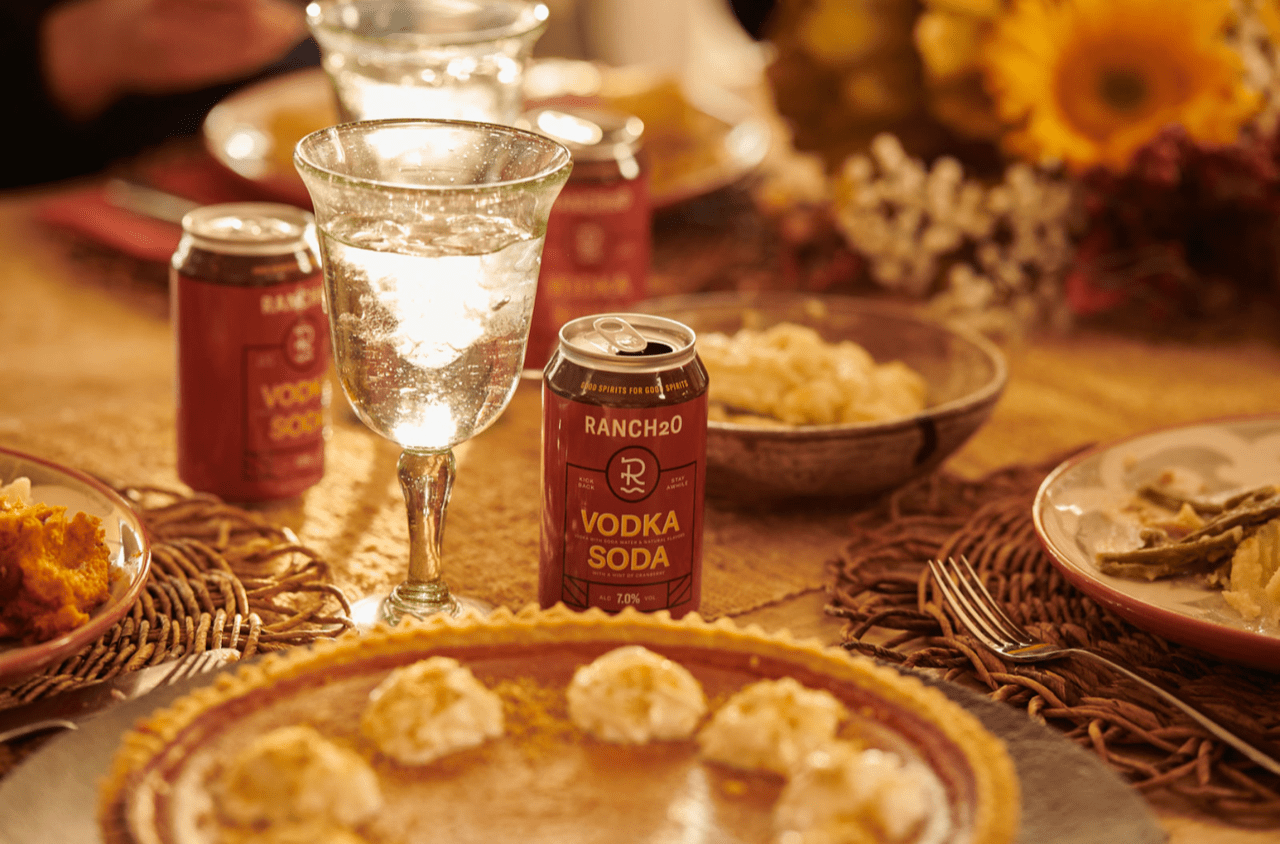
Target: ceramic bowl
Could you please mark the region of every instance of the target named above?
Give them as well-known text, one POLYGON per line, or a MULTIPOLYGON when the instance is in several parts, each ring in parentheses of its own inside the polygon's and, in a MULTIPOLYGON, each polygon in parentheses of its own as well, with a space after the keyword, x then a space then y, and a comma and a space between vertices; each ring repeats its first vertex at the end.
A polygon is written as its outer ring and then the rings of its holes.
POLYGON ((709 293, 648 300, 635 309, 677 319, 701 334, 718 331, 730 334, 745 326, 764 328, 784 321, 813 327, 828 341, 852 340, 865 348, 880 363, 899 359, 922 375, 928 384, 927 408, 917 415, 887 421, 781 428, 720 421, 709 422, 707 449, 707 492, 710 497, 741 501, 766 501, 797 498, 869 498, 888 492, 932 470, 960 447, 987 419, 1005 387, 1008 367, 997 346, 976 333, 942 324, 895 303, 855 297, 773 293, 709 293))

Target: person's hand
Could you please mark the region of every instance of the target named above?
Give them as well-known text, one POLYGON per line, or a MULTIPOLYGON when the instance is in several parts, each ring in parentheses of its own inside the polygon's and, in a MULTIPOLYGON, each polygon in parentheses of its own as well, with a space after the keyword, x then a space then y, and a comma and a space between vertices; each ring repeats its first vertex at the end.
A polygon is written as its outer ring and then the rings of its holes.
POLYGON ((42 29, 42 53, 50 91, 67 114, 80 120, 95 115, 120 96, 131 93, 157 94, 194 89, 246 76, 283 56, 306 35, 302 7, 287 0, 75 0, 52 10, 42 29))

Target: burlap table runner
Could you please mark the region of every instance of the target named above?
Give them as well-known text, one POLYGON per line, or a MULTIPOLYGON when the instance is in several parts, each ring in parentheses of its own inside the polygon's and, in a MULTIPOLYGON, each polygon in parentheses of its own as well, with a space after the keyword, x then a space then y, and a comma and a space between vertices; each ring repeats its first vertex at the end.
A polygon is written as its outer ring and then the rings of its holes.
POLYGON ((989 690, 990 697, 1017 707, 1090 749, 1150 798, 1163 791, 1189 800, 1216 817, 1238 824, 1280 825, 1280 782, 1141 686, 1099 666, 1071 659, 1019 666, 997 658, 961 630, 942 604, 924 562, 932 556, 966 555, 1009 616, 1051 642, 1096 650, 1173 689, 1217 721, 1280 739, 1279 676, 1222 662, 1139 630, 1103 608, 1065 582, 1042 549, 1032 523, 1031 507, 1036 489, 1057 460, 1041 465, 1011 467, 972 481, 941 472, 898 492, 880 505, 851 519, 851 538, 833 563, 832 612, 848 620, 843 635, 845 647, 910 667, 939 670, 947 679, 989 690))

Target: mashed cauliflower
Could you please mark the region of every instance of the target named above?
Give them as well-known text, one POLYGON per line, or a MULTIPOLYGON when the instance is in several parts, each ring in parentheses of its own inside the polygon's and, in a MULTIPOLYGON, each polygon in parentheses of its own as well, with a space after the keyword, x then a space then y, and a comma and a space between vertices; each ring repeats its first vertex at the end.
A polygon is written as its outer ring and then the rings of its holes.
POLYGON ((731 417, 734 412, 762 416, 793 426, 872 422, 911 416, 924 410, 928 387, 922 376, 898 360, 879 365, 865 349, 850 341, 828 343, 812 328, 785 322, 761 331, 745 328, 730 336, 718 333, 699 335, 698 352, 709 374, 712 418, 724 421, 745 421, 731 417))

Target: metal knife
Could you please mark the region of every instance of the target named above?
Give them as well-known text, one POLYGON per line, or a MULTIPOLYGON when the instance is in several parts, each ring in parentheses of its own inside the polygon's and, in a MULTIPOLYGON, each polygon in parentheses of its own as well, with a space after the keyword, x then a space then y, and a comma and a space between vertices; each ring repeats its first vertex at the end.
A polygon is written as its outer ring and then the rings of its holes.
POLYGON ((109 680, 90 684, 0 711, 0 743, 34 733, 57 729, 77 729, 79 723, 115 704, 140 697, 156 688, 214 669, 238 659, 239 653, 236 649, 222 648, 187 655, 167 662, 119 675, 109 680))
POLYGON ((200 206, 197 202, 136 182, 120 178, 111 178, 104 187, 104 196, 109 203, 118 207, 140 215, 181 225, 184 214, 200 206))

